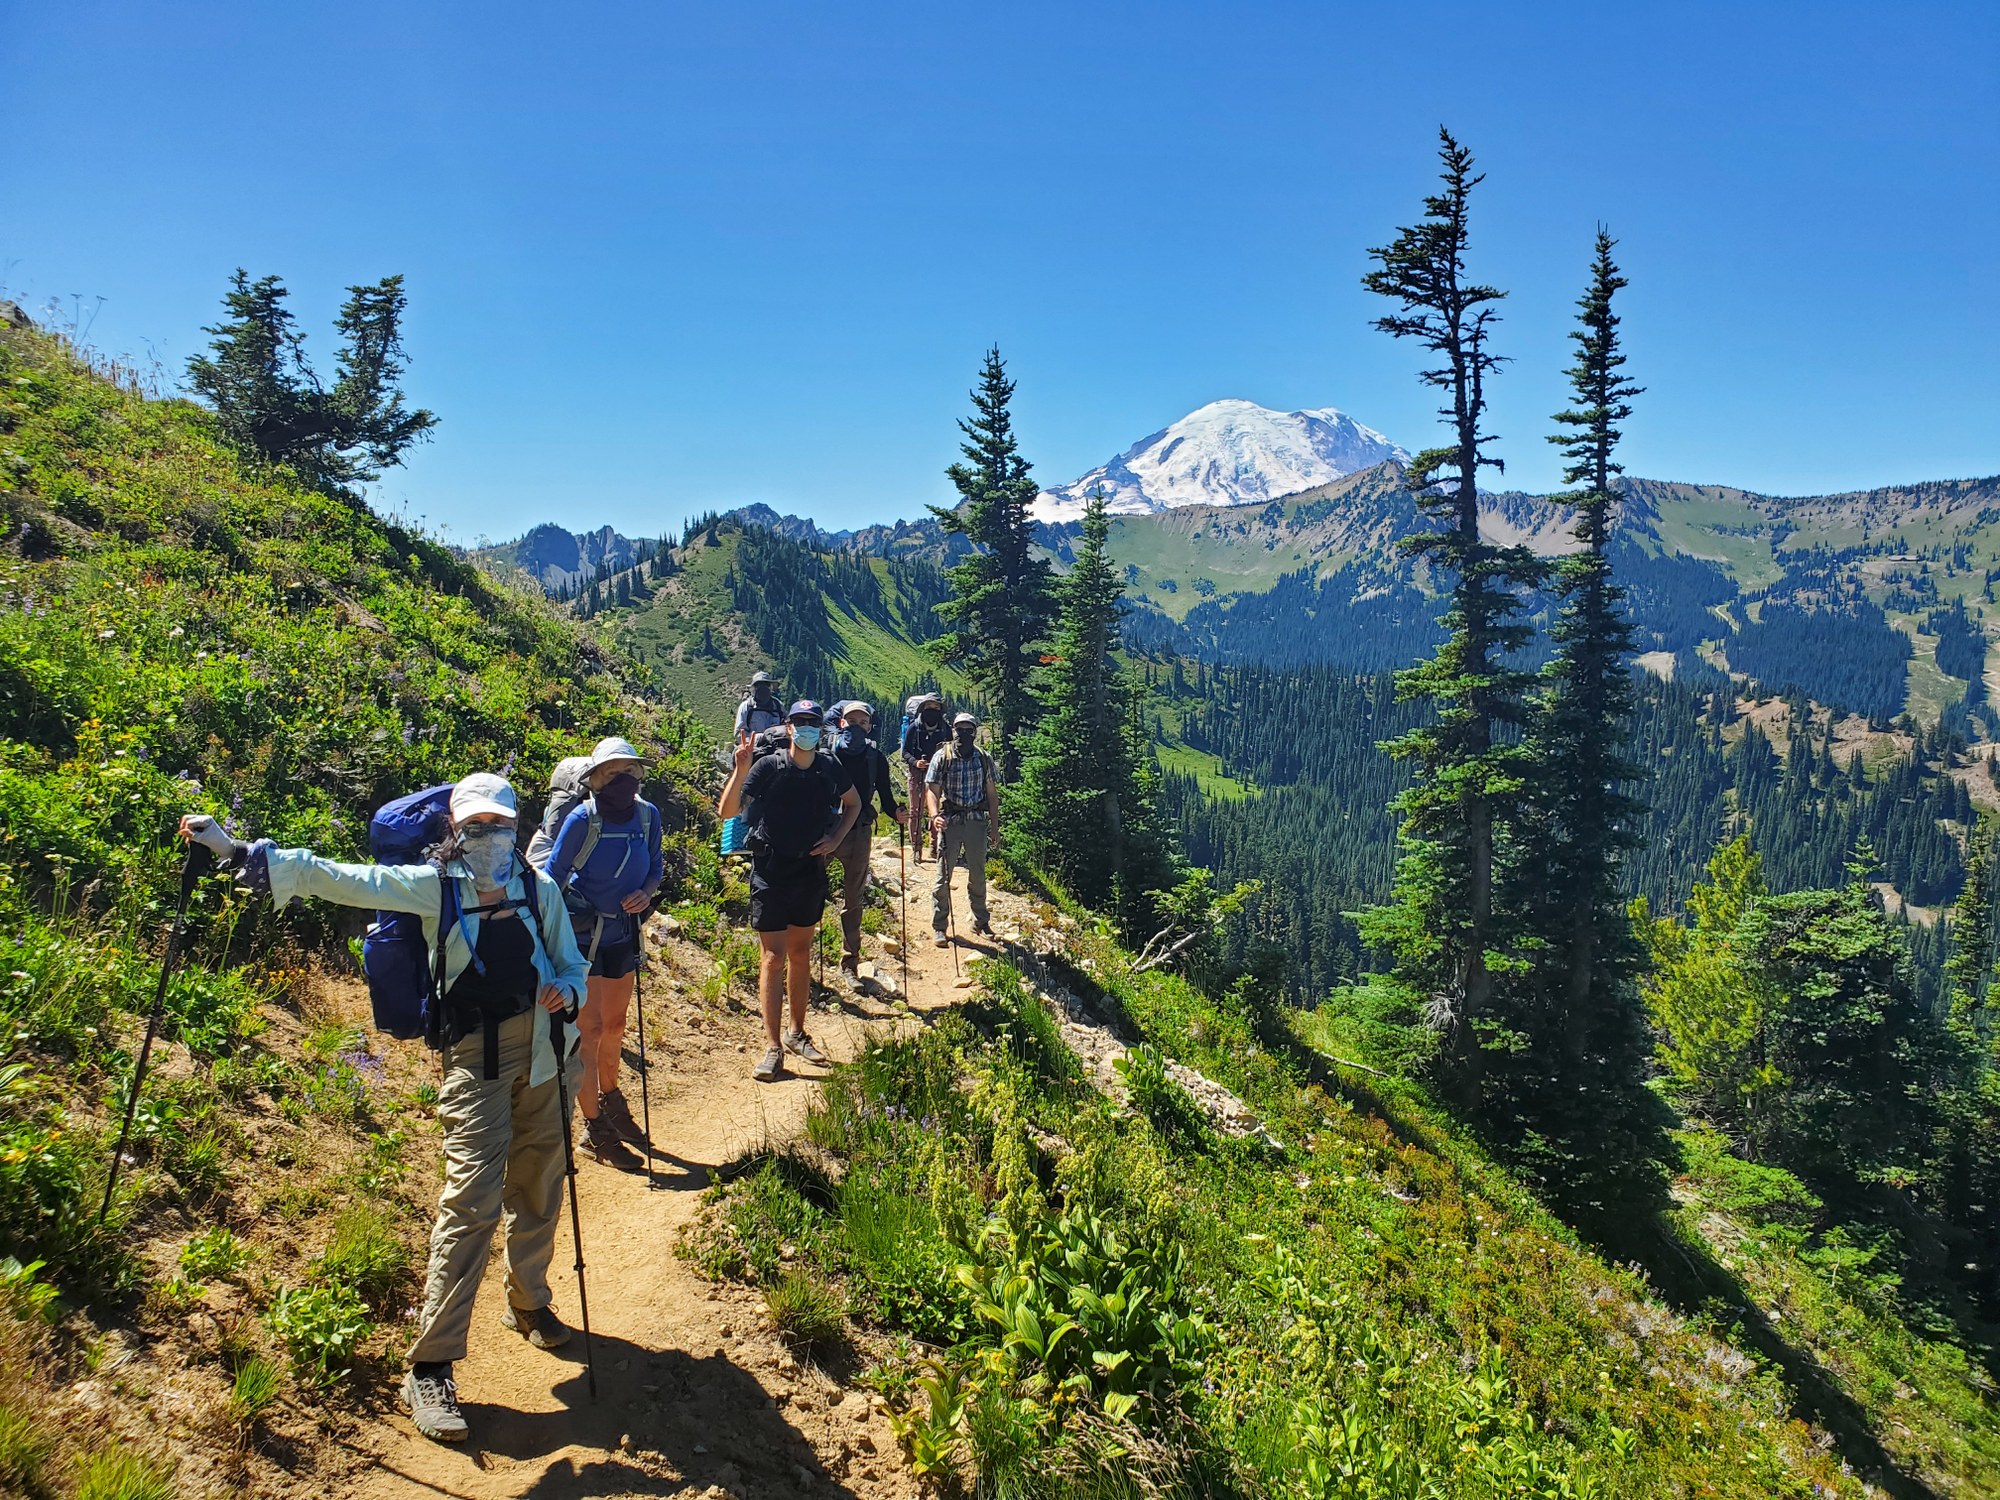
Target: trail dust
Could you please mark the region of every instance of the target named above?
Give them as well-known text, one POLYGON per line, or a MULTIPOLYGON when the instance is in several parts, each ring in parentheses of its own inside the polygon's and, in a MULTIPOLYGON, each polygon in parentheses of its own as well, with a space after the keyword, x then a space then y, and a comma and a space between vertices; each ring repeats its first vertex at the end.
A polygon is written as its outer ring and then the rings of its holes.
MULTIPOLYGON (((798 1134, 824 1071, 791 1061, 780 1081, 759 1085, 749 1071, 765 1044, 759 1019, 741 1008, 705 1008, 692 991, 691 948, 672 943, 648 950, 644 987, 656 1182, 579 1157, 579 1195, 599 1394, 588 1395, 567 1211, 551 1275, 555 1310, 578 1334, 561 1350, 538 1351, 500 1325, 505 1295, 498 1249, 481 1288, 468 1354, 454 1372, 472 1434, 465 1445, 441 1446, 418 1435, 390 1390, 378 1417, 345 1440, 352 1461, 326 1492, 368 1497, 447 1496, 474 1499, 648 1496, 749 1500, 805 1494, 900 1500, 918 1495, 877 1397, 792 1358, 777 1338, 755 1290, 709 1283, 674 1252, 678 1236, 717 1170, 756 1147, 798 1134)), ((909 1010, 874 985, 817 990, 810 1026, 820 1048, 838 1062, 853 1058, 868 1038, 910 1029, 967 996, 949 951, 933 946, 928 902, 936 866, 909 863, 909 1010)), ((993 922, 1004 938, 1034 922, 1025 900, 991 889, 993 922)), ((896 914, 897 844, 878 838, 872 864, 896 914)), ((634 1029, 628 1028, 624 1088, 636 1118, 641 1115, 634 1029)), ((958 966, 1001 948, 959 926, 958 966)), ((871 958, 891 987, 901 987, 902 963, 870 938, 871 958)), ((956 916, 966 921, 961 873, 956 916)))

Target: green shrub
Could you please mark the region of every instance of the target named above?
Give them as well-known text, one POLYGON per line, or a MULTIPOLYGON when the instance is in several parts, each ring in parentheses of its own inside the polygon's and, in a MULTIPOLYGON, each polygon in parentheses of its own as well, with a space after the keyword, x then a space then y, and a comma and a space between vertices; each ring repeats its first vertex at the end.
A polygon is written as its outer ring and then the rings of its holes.
POLYGON ((252 1357, 242 1362, 236 1370, 228 1403, 230 1421, 240 1429, 246 1429, 256 1422, 276 1401, 282 1390, 283 1373, 271 1362, 259 1357, 252 1357))
POLYGON ((370 1305, 381 1309, 411 1280, 414 1254, 385 1213, 371 1203, 356 1203, 344 1210, 337 1220, 328 1246, 313 1264, 314 1277, 329 1286, 350 1289, 370 1305))
POLYGON ((54 1440, 39 1428, 33 1414, 10 1405, 0 1405, 0 1492, 39 1498, 50 1493, 43 1471, 55 1449, 54 1440))
POLYGON ((125 1205, 116 1203, 105 1224, 97 1221, 110 1143, 87 1131, 72 1131, 38 1120, 21 1120, 0 1127, 0 1254, 45 1263, 54 1279, 66 1289, 88 1296, 119 1292, 133 1284, 137 1267, 124 1233, 125 1205))
POLYGON ((226 1225, 216 1225, 195 1235, 183 1246, 179 1259, 181 1270, 191 1281, 202 1282, 227 1277, 245 1265, 251 1259, 249 1250, 226 1225))
POLYGON ((837 1288, 806 1271, 790 1270, 765 1291, 765 1302, 775 1330, 790 1348, 821 1354, 845 1342, 845 1305, 837 1288))
POLYGON ((158 1463, 124 1449, 104 1449, 94 1454, 83 1464, 73 1491, 74 1500, 173 1500, 174 1490, 170 1471, 158 1463))
POLYGON ((363 1341, 374 1331, 365 1306, 356 1291, 341 1284, 282 1288, 265 1315, 266 1322, 288 1352, 295 1378, 317 1386, 330 1386, 347 1373, 363 1341))

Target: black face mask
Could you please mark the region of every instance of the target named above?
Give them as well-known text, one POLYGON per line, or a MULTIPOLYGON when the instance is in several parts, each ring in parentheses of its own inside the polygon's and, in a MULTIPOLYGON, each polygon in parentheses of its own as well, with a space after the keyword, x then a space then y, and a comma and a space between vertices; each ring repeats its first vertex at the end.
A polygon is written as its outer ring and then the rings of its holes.
POLYGON ((774 692, 769 684, 759 684, 753 687, 753 700, 757 706, 767 708, 774 705, 774 692))
POLYGON ((965 726, 954 731, 956 742, 959 747, 966 749, 974 748, 976 729, 972 726, 965 726))
POLYGON ((920 712, 920 720, 927 727, 935 728, 941 720, 941 711, 936 709, 925 709, 920 712))
POLYGON ((631 773, 620 773, 595 792, 595 800, 601 814, 617 821, 630 816, 635 806, 640 786, 640 777, 631 773))

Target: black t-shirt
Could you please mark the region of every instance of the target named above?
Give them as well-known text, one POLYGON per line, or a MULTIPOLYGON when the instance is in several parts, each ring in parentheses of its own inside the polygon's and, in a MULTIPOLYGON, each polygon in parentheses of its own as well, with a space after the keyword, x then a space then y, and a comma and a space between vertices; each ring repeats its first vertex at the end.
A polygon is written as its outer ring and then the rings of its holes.
POLYGON ((861 797, 862 805, 856 821, 871 823, 878 798, 881 811, 893 816, 897 809, 893 783, 887 759, 873 740, 869 740, 855 748, 837 746, 834 754, 850 784, 861 797))
POLYGON ((451 987, 447 998, 458 1020, 469 1030, 482 1016, 511 1017, 530 1007, 538 990, 538 975, 533 963, 533 941, 522 910, 512 917, 484 917, 475 949, 479 963, 468 963, 451 987))
POLYGON ((744 804, 755 804, 756 822, 752 829, 752 848, 790 857, 807 854, 825 835, 835 819, 840 802, 852 783, 834 756, 820 751, 806 767, 797 766, 788 750, 763 757, 752 766, 741 791, 744 804))

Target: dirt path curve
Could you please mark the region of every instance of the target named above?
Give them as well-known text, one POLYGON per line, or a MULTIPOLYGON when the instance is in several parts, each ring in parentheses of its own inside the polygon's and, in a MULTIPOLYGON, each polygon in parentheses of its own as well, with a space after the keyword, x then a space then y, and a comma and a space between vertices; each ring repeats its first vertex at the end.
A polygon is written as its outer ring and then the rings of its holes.
MULTIPOLYGON (((764 1497, 812 1494, 895 1500, 918 1493, 877 1403, 792 1360, 773 1335, 759 1297, 743 1288, 711 1286, 673 1253, 679 1230, 691 1219, 712 1172, 761 1142, 785 1140, 801 1128, 821 1070, 802 1067, 770 1085, 758 1085, 748 1072, 763 1044, 760 1022, 739 1009, 704 1012, 670 951, 648 966, 645 989, 657 1182, 579 1159, 580 1200, 599 1394, 588 1397, 580 1336, 559 1352, 536 1351, 499 1326, 504 1293, 497 1260, 482 1285, 468 1358, 455 1371, 473 1434, 458 1448, 429 1443, 395 1407, 352 1439, 353 1470, 329 1492, 367 1497, 437 1496, 553 1500, 591 1496, 764 1497)), ((841 990, 814 1007, 814 1039, 836 1060, 854 1057, 870 1034, 884 1034, 962 999, 950 953, 931 944, 927 906, 935 865, 910 866, 910 1017, 883 999, 841 990)), ((574 1326, 578 1307, 567 1216, 551 1274, 557 1311, 574 1326)), ((992 915, 1004 939, 1031 920, 1025 902, 995 890, 992 915)), ((898 858, 894 840, 877 840, 873 869, 894 881, 898 858)), ((960 931, 960 961, 999 950, 960 931)), ((639 1114, 635 1055, 628 1040, 626 1094, 639 1114)), ((874 959, 894 982, 902 976, 896 959, 874 959)))

